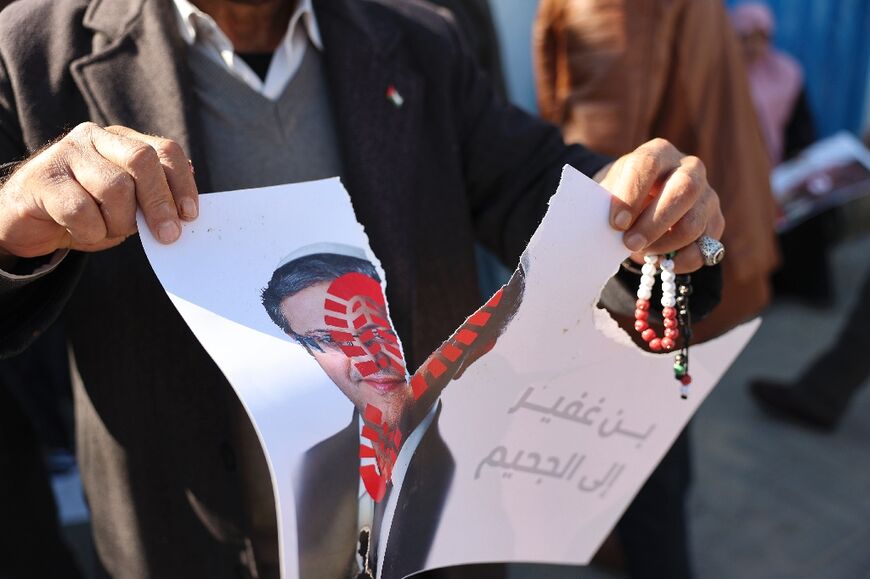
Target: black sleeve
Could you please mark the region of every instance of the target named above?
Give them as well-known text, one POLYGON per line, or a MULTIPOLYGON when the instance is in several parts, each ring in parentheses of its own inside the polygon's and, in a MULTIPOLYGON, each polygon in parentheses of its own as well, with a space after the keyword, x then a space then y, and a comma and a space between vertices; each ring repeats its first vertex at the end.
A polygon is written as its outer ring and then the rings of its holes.
POLYGON ((488 0, 431 0, 433 4, 443 7, 451 11, 467 45, 473 49, 473 53, 479 66, 483 70, 498 96, 503 99, 507 98, 507 92, 501 59, 499 42, 488 0))
MULTIPOLYGON (((0 275, 0 358, 12 356, 23 350, 55 321, 72 292, 84 263, 84 256, 71 252, 54 270, 39 278, 17 279, 0 275)), ((4 176, 29 154, 23 141, 16 111, 15 95, 8 77, 4 61, 0 56, 0 167, 4 176)), ((23 267, 12 273, 29 273, 38 262, 24 259, 23 267)))
POLYGON ((590 177, 611 160, 578 145, 566 146, 557 128, 507 103, 497 96, 490 82, 480 71, 456 30, 451 26, 457 48, 455 106, 464 172, 473 221, 478 239, 511 268, 515 267, 520 255, 546 212, 548 201, 557 188, 563 165, 569 164, 590 177))
POLYGON ((21 352, 54 323, 70 296, 82 271, 85 261, 84 253, 72 252, 50 273, 32 280, 16 280, 0 275, 0 359, 13 356, 21 352))
MULTIPOLYGON (((464 46, 461 38, 456 38, 460 48, 460 101, 456 102, 457 110, 462 110, 460 131, 465 162, 465 173, 477 235, 483 244, 494 252, 512 269, 545 214, 548 202, 559 183, 562 167, 567 164, 591 177, 613 159, 595 153, 579 145, 565 145, 559 129, 499 99, 485 78, 481 76, 464 46)), ((694 319, 699 320, 711 311, 721 300, 722 279, 720 267, 707 267, 692 275, 694 294, 690 302, 690 310, 694 319)), ((606 287, 600 303, 610 311, 622 310, 633 315, 639 276, 622 269, 606 287)))
MULTIPOLYGON (((704 267, 691 274, 691 284, 693 291, 689 300, 689 310, 693 321, 698 322, 711 312, 721 302, 722 282, 721 265, 710 267, 704 267)), ((636 293, 640 282, 640 275, 625 268, 621 267, 617 274, 611 279, 602 292, 599 306, 604 308, 611 312, 633 319, 637 297, 636 293)), ((659 321, 662 308, 660 304, 661 296, 660 284, 656 284, 653 290, 653 295, 650 301, 653 314, 659 321)))
POLYGON ((787 125, 785 130, 784 159, 789 159, 795 156, 815 141, 816 137, 815 127, 811 110, 805 89, 802 89, 796 101, 787 125))

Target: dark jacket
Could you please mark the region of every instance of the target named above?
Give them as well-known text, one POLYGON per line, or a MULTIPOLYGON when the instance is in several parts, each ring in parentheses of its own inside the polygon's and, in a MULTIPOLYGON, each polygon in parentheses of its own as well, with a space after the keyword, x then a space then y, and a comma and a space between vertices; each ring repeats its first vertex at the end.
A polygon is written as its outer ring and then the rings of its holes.
MULTIPOLYGON (((0 355, 17 351, 47 326, 74 288, 64 316, 82 380, 75 385, 79 454, 99 557, 116 578, 228 578, 271 575, 277 552, 277 536, 257 523, 275 518, 263 457, 250 423, 228 383, 187 327, 157 282, 136 238, 92 256, 70 255, 55 272, 27 285, 0 281, 0 355)), ((606 160, 578 146, 565 147, 556 129, 498 100, 473 64, 448 17, 414 1, 315 0, 315 8, 325 47, 324 60, 342 153, 343 178, 356 211, 387 274, 387 298, 411 368, 416 367, 479 305, 473 247, 476 238, 513 265, 542 217, 565 162, 593 175, 606 160), (403 94, 404 105, 398 109, 384 95, 391 84, 403 94)), ((20 159, 82 121, 122 125, 176 139, 193 158, 201 192, 210 191, 193 112, 197 104, 186 81, 185 52, 169 0, 22 0, 0 13, 0 162, 20 159)))

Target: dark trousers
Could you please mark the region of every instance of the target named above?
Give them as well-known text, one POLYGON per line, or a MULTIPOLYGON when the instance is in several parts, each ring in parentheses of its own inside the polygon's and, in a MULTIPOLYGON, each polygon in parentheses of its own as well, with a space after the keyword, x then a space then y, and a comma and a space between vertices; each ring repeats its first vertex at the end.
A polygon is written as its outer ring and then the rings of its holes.
POLYGON ((810 365, 794 386, 795 392, 837 419, 846 411, 850 400, 870 375, 870 340, 867 335, 870 324, 870 273, 868 273, 859 292, 855 305, 846 318, 846 322, 832 345, 810 365))
POLYGON ((810 219, 779 236, 781 263, 779 268, 772 277, 774 292, 777 297, 788 297, 801 299, 813 305, 827 307, 833 298, 833 289, 831 282, 829 250, 838 224, 836 214, 829 211, 810 219))
POLYGON ((615 530, 622 544, 627 575, 632 579, 687 579, 692 576, 689 549, 686 502, 691 480, 691 459, 688 426, 680 435, 624 514, 615 530))
POLYGON ((6 386, 0 381, 0 579, 81 579, 76 565, 60 533, 55 502, 43 461, 41 447, 17 400, 9 392, 6 386))

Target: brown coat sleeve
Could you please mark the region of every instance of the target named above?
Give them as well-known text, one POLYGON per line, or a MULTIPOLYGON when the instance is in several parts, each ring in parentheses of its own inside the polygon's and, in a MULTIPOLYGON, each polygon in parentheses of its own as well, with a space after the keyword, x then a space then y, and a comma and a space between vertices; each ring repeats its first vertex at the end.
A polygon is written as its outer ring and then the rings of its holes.
POLYGON ((564 95, 560 93, 557 83, 563 75, 559 75, 558 70, 559 65, 556 59, 565 52, 560 48, 562 40, 561 30, 560 9, 562 3, 558 0, 540 0, 537 15, 533 29, 533 63, 536 80, 538 106, 541 117, 550 122, 560 124, 563 118, 564 95))
MULTIPOLYGON (((545 0, 548 15, 559 13, 559 18, 541 19, 537 25, 559 34, 561 43, 535 43, 536 62, 556 62, 554 78, 539 73, 539 93, 556 95, 548 110, 562 110, 561 126, 567 142, 581 142, 594 150, 613 155, 623 155, 653 137, 665 137, 685 153, 699 156, 708 169, 708 179, 719 195, 727 224, 723 240, 727 248, 722 305, 697 327, 696 337, 706 340, 757 314, 769 300, 769 274, 779 260, 774 232, 775 208, 769 185, 769 166, 749 91, 740 50, 720 0, 642 0, 628 4, 591 0, 545 0)), ((536 39, 545 38, 549 33, 536 29, 536 39)))
POLYGON ((534 35, 534 57, 541 115, 561 126, 567 142, 581 142, 593 149, 612 156, 622 155, 649 139, 649 130, 668 73, 669 39, 674 35, 673 12, 659 10, 657 2, 646 0, 631 3, 631 10, 625 10, 624 3, 599 0, 542 0, 534 35))

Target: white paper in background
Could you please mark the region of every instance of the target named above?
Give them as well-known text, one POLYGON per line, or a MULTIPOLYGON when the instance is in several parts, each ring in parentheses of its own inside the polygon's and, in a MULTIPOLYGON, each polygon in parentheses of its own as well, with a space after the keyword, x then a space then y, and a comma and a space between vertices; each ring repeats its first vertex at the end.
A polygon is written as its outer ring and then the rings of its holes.
POLYGON ((770 177, 773 193, 779 205, 780 212, 777 223, 777 230, 781 233, 798 226, 805 221, 827 210, 840 206, 857 199, 870 195, 870 150, 851 133, 843 131, 814 143, 802 151, 800 155, 775 167, 770 177))
MULTIPOLYGON (((533 561, 586 564, 692 414, 755 331, 759 322, 746 325, 710 344, 691 349, 692 397, 681 401, 672 373, 672 355, 647 355, 631 345, 607 315, 593 308, 602 286, 613 274, 626 253, 617 234, 607 226, 609 195, 595 183, 567 166, 549 212, 529 245, 524 292, 518 310, 495 345, 443 391, 441 408, 413 455, 404 448, 398 459, 410 461, 403 483, 386 504, 380 551, 385 560, 399 559, 429 541, 417 569, 484 561, 533 561), (419 472, 432 472, 443 479, 434 528, 420 527, 413 514, 432 497, 411 495, 427 485, 411 479, 419 472), (450 470, 425 469, 435 436, 453 462, 450 470), (435 535, 418 541, 415 533, 435 535)), ((323 241, 360 247, 385 280, 338 178, 315 182, 201 196, 201 218, 185 226, 181 240, 170 246, 159 245, 147 232, 141 235, 148 257, 173 302, 234 387, 253 420, 272 472, 278 514, 282 577, 299 577, 294 482, 303 453, 346 427, 353 407, 312 358, 274 325, 264 311, 259 295, 280 260, 296 248, 323 241)), ((388 565, 381 565, 382 579, 392 579, 388 565)))

